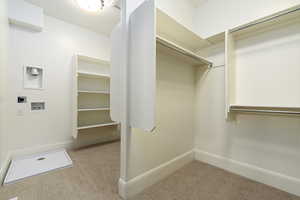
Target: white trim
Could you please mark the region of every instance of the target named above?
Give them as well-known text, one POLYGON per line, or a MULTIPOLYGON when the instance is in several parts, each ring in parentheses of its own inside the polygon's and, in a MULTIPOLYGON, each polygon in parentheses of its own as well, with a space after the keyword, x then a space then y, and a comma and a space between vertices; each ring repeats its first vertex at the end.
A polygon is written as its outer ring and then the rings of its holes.
POLYGON ((192 150, 177 157, 165 163, 164 163, 159 166, 148 171, 128 181, 127 182, 120 178, 119 183, 119 193, 122 198, 126 199, 131 197, 141 192, 145 189, 163 179, 184 166, 185 165, 193 161, 194 159, 194 151, 192 150))
POLYGON ((234 160, 224 157, 196 149, 195 152, 195 159, 212 165, 226 170, 231 172, 245 177, 252 180, 260 182, 296 195, 300 196, 300 179, 288 176, 280 173, 265 169, 252 165, 234 160))

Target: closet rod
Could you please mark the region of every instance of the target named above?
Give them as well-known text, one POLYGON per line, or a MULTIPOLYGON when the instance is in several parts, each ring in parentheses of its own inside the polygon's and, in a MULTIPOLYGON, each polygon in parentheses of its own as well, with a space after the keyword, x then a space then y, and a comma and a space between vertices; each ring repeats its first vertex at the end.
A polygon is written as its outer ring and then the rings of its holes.
POLYGON ((190 51, 179 46, 174 43, 167 40, 159 36, 156 36, 156 41, 160 44, 170 49, 174 50, 179 53, 181 53, 181 54, 192 58, 199 61, 203 64, 207 64, 210 69, 212 67, 213 63, 200 56, 197 55, 190 51))
POLYGON ((240 31, 256 25, 270 21, 271 21, 277 18, 290 14, 295 12, 300 11, 300 8, 296 8, 292 10, 291 10, 281 13, 277 14, 277 15, 266 18, 259 21, 248 24, 234 29, 230 31, 232 33, 240 31))
POLYGON ((251 109, 252 110, 248 109, 243 109, 231 108, 231 111, 245 112, 254 113, 264 113, 279 114, 283 114, 296 115, 300 115, 300 111, 298 112, 292 111, 276 110, 267 110, 251 109))

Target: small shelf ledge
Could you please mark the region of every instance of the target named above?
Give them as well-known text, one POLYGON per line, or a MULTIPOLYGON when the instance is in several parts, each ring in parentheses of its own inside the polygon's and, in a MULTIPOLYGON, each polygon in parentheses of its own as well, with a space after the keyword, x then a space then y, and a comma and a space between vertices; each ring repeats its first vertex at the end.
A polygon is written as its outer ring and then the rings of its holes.
POLYGON ((108 91, 96 91, 82 90, 78 90, 78 93, 83 93, 98 94, 110 94, 110 92, 108 91))
POLYGON ((101 59, 100 58, 92 57, 80 54, 77 54, 77 56, 78 60, 82 60, 83 61, 96 63, 101 64, 110 65, 110 61, 101 59))
POLYGON ((109 74, 92 73, 90 72, 78 71, 77 73, 79 77, 94 78, 108 78, 109 80, 110 76, 109 74))
POLYGON ((88 129, 102 127, 111 126, 118 125, 118 123, 116 122, 112 122, 110 123, 105 123, 93 125, 81 126, 80 126, 76 129, 81 130, 88 129))
POLYGON ((82 108, 78 109, 78 112, 82 112, 95 111, 107 111, 111 109, 108 107, 104 108, 82 108))

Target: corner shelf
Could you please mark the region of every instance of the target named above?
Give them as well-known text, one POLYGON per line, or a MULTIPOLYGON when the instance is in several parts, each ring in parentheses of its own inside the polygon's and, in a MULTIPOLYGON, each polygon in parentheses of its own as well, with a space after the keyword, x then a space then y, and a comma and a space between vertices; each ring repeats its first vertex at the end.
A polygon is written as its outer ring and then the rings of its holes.
POLYGON ((158 8, 156 8, 156 25, 157 35, 161 37, 166 38, 172 42, 177 44, 193 52, 195 52, 199 49, 210 45, 211 44, 209 41, 202 38, 198 35, 185 26, 184 26, 179 22, 170 16, 162 10, 158 8))
POLYGON ((105 74, 95 73, 80 71, 78 71, 78 75, 79 77, 94 78, 108 78, 109 80, 110 76, 111 75, 105 74))
POLYGON ((108 91, 96 91, 82 90, 78 90, 78 93, 84 93, 99 94, 110 94, 110 92, 108 91))
POLYGON ((105 108, 106 107, 102 108, 80 108, 79 107, 78 112, 82 112, 95 111, 108 111, 111 109, 109 107, 105 108))
POLYGON ((96 124, 95 125, 81 126, 78 127, 77 130, 81 130, 95 128, 104 127, 118 125, 118 123, 116 122, 112 122, 110 123, 96 124))
POLYGON ((156 37, 156 42, 165 48, 172 50, 178 54, 180 54, 180 55, 191 59, 193 63, 193 64, 202 66, 201 65, 210 67, 214 64, 213 63, 205 58, 202 57, 185 48, 178 45, 158 35, 156 37))

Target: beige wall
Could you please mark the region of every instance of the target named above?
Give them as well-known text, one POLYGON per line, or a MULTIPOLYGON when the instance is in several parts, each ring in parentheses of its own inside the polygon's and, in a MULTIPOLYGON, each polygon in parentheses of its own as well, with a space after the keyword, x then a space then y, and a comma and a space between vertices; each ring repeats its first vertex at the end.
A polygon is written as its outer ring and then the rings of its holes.
POLYGON ((178 156, 192 150, 194 145, 193 142, 194 135, 193 124, 194 94, 195 85, 194 82, 194 76, 195 68, 179 59, 169 55, 161 51, 159 51, 157 55, 157 98, 156 113, 157 129, 152 133, 144 132, 133 128, 130 144, 129 171, 129 177, 130 179, 173 159, 178 156))

